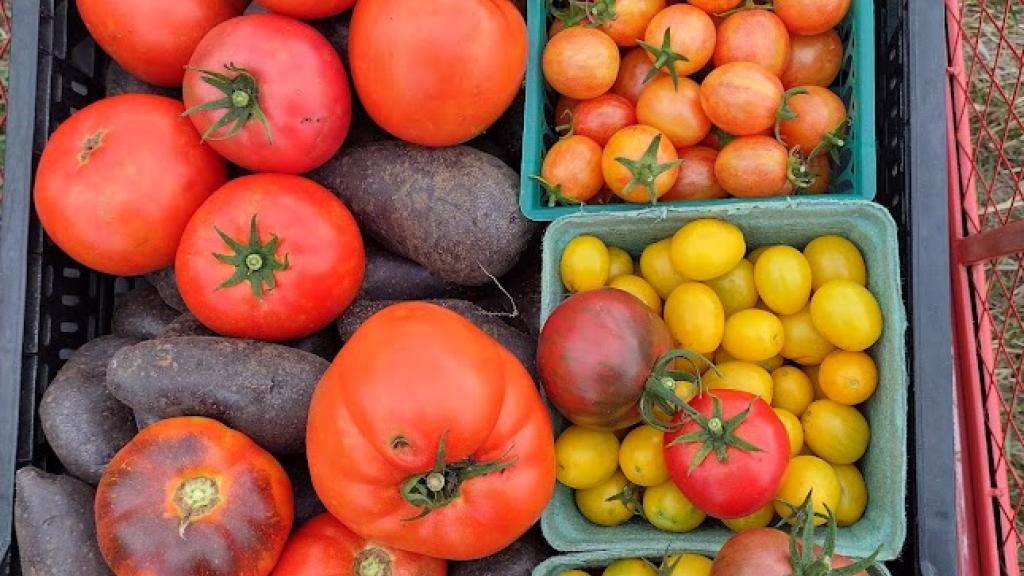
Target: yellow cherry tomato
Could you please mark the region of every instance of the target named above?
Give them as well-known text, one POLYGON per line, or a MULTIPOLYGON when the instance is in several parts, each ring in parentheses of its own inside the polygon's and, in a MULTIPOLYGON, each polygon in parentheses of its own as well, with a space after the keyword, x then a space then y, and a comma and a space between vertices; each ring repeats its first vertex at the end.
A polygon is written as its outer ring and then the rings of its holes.
MULTIPOLYGON (((786 503, 794 507, 799 507, 810 492, 814 512, 826 515, 826 507, 833 512, 839 506, 841 489, 837 475, 829 463, 815 456, 801 455, 791 459, 782 480, 775 504, 775 510, 782 518, 791 518, 792 511, 786 503)), ((816 516, 814 520, 815 525, 823 525, 827 520, 816 516)))
POLYGON ((862 254, 854 244, 845 238, 833 235, 815 238, 804 248, 803 253, 810 265, 812 276, 812 288, 816 290, 828 281, 839 279, 849 280, 861 285, 866 285, 866 269, 862 254))
POLYGON ((881 311, 876 299, 865 287, 848 280, 832 280, 820 287, 811 299, 810 310, 813 323, 816 329, 836 347, 850 351, 863 351, 876 342, 881 335, 883 321, 881 311))
POLYGON ((779 418, 786 430, 790 444, 790 455, 791 457, 799 454, 804 444, 804 436, 801 422, 799 418, 787 410, 779 408, 772 408, 779 418))
POLYGON ((730 355, 740 360, 751 362, 766 360, 778 355, 784 345, 784 336, 781 322, 775 314, 767 311, 752 308, 735 313, 726 320, 723 333, 722 346, 730 355))
POLYGON ((560 263, 560 271, 563 284, 572 293, 578 293, 603 287, 608 281, 610 266, 610 258, 607 246, 598 238, 588 235, 584 235, 575 238, 568 243, 563 252, 560 263))
POLYGON ((712 289, 698 282, 685 282, 674 289, 666 301, 664 307, 664 318, 673 336, 683 348, 705 355, 713 353, 722 341, 725 318, 721 303, 712 289))
POLYGON ((746 259, 750 261, 751 263, 756 265, 756 262, 764 252, 769 248, 773 247, 773 245, 766 245, 754 249, 749 253, 746 259))
POLYGON ((642 559, 632 558, 630 559, 620 559, 613 562, 602 572, 602 576, 658 576, 658 571, 651 563, 642 559))
POLYGON ((811 381, 814 392, 814 400, 825 399, 828 397, 820 386, 819 377, 820 366, 816 365, 811 366, 803 366, 802 369, 811 381))
POLYGON ((773 395, 772 406, 786 410, 796 416, 800 416, 814 399, 814 390, 810 379, 803 370, 792 366, 782 366, 771 372, 773 384, 773 395))
POLYGON ((633 260, 629 253, 623 249, 615 246, 608 246, 609 258, 609 281, 623 275, 633 274, 635 273, 633 260))
POLYGON ((866 508, 868 496, 866 484, 862 475, 858 468, 853 465, 833 465, 834 469, 840 484, 841 492, 839 505, 834 512, 838 526, 849 526, 857 522, 863 515, 866 508))
POLYGON ((738 311, 754 307, 758 300, 758 295, 754 281, 754 265, 748 260, 742 258, 733 269, 721 276, 706 281, 705 283, 715 291, 722 303, 724 311, 727 317, 738 311))
POLYGON ((721 220, 711 219, 699 219, 688 223, 679 229, 672 238, 671 247, 671 261, 676 271, 688 278, 695 280, 709 280, 725 274, 734 268, 743 257, 746 251, 746 245, 742 231, 735 225, 721 220))
POLYGON ((712 560, 704 556, 695 554, 686 553, 679 555, 669 555, 664 560, 662 566, 672 569, 666 576, 710 576, 713 564, 712 560))
POLYGON ((643 278, 632 274, 623 274, 612 279, 609 283, 609 287, 618 289, 631 294, 643 302, 656 314, 660 316, 662 309, 662 301, 656 290, 643 278))
MULTIPOLYGON (((752 363, 757 365, 770 372, 784 364, 784 359, 781 355, 777 355, 770 358, 752 363)), ((724 347, 720 347, 714 354, 714 361, 716 365, 732 361, 740 361, 731 355, 724 347)))
POLYGON ((618 464, 627 479, 635 484, 646 487, 661 484, 670 478, 664 459, 663 432, 648 425, 642 425, 635 428, 626 435, 621 444, 618 455, 618 464))
POLYGON ((739 533, 751 529, 765 527, 770 524, 775 516, 775 510, 772 503, 769 503, 749 515, 732 519, 722 519, 723 524, 730 530, 735 533, 739 533))
POLYGON ((640 268, 641 274, 655 289, 662 299, 667 298, 676 287, 686 281, 686 277, 676 271, 673 267, 670 254, 671 250, 671 238, 648 245, 641 254, 640 261, 640 268))
POLYGON ((850 464, 860 459, 867 449, 870 438, 870 429, 867 420, 856 408, 838 403, 827 399, 812 402, 801 417, 804 430, 805 441, 816 455, 833 464, 850 464))
POLYGON ((686 532, 694 529, 700 525, 706 517, 705 513, 692 504, 682 493, 671 479, 661 484, 646 489, 643 496, 643 504, 644 516, 652 525, 661 530, 671 532, 686 532))
POLYGON ((573 569, 575 570, 570 570, 561 572, 559 576, 589 576, 588 573, 581 570, 573 569))
POLYGON ((629 521, 637 511, 635 500, 639 489, 629 483, 621 471, 617 471, 608 479, 593 487, 575 491, 575 502, 582 515, 592 523, 602 526, 617 526, 629 521))
POLYGON ((565 429, 559 436, 555 443, 556 463, 556 478, 563 484, 571 488, 588 488, 598 485, 612 476, 618 468, 619 441, 613 432, 596 430, 574 425, 565 429))
POLYGON ((856 405, 869 399, 876 389, 878 380, 878 374, 875 362, 869 355, 863 352, 851 352, 839 350, 827 355, 819 367, 819 383, 823 391, 828 398, 841 404, 850 405, 856 405))
POLYGON ((801 310, 807 303, 811 293, 811 270, 805 257, 797 250, 789 246, 773 246, 765 251, 758 259, 755 268, 755 283, 759 296, 771 309, 779 314, 793 314, 801 310))
POLYGON ((702 378, 702 382, 709 390, 722 389, 741 390, 758 396, 771 405, 773 398, 773 383, 770 374, 764 369, 754 364, 740 361, 733 361, 717 365, 715 369, 709 370, 702 378))
POLYGON ((835 350, 835 346, 830 342, 814 327, 809 306, 807 306, 795 314, 779 316, 783 329, 783 347, 780 353, 783 357, 804 366, 820 364, 826 355, 835 350))

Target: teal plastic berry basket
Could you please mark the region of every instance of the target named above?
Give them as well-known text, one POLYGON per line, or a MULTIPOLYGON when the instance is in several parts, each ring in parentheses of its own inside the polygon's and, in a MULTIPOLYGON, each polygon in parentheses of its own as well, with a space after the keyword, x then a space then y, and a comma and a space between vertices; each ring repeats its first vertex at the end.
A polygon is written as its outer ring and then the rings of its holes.
MULTIPOLYGON (((535 567, 531 576, 559 576, 566 571, 576 569, 585 570, 592 574, 596 574, 615 560, 623 558, 645 557, 655 562, 664 556, 665 549, 651 552, 639 551, 629 556, 607 551, 571 554, 551 557, 535 567)), ((869 576, 892 576, 883 564, 877 563, 872 567, 867 569, 869 576)), ((701 552, 683 548, 672 548, 673 553, 701 553, 701 552)))
MULTIPOLYGON (((869 495, 864 517, 852 526, 839 529, 838 552, 851 557, 867 557, 878 547, 881 562, 897 558, 906 537, 905 496, 908 454, 907 441, 907 378, 904 340, 906 317, 902 300, 896 226, 886 209, 869 201, 813 201, 797 198, 779 201, 695 207, 689 205, 646 209, 641 211, 570 216, 550 224, 543 241, 542 295, 541 308, 543 322, 567 296, 561 282, 559 261, 564 248, 575 237, 588 233, 637 257, 647 244, 669 237, 685 223, 700 218, 715 218, 732 222, 743 230, 749 249, 770 244, 786 244, 802 249, 812 238, 833 233, 853 242, 862 252, 868 270, 868 287, 875 296, 883 313, 884 325, 881 338, 869 351, 878 366, 879 380, 875 394, 862 407, 873 434, 866 454, 858 464, 864 476, 869 495)), ((555 549, 565 552, 612 550, 623 556, 639 551, 652 553, 672 548, 715 553, 732 534, 719 522, 709 519, 694 531, 679 534, 660 531, 638 517, 618 527, 601 527, 587 521, 577 509, 571 489, 559 484, 542 518, 543 534, 555 549)), ((551 406, 557 433, 567 425, 551 406)))
MULTIPOLYGON (((874 64, 874 20, 872 0, 853 0, 850 12, 837 29, 844 44, 844 59, 840 73, 832 87, 840 96, 846 105, 852 120, 845 147, 841 150, 838 168, 833 168, 832 182, 827 194, 800 196, 814 200, 872 200, 876 192, 876 162, 874 64)), ((547 207, 540 186, 531 176, 539 175, 546 150, 554 141, 554 132, 550 121, 557 95, 546 86, 542 70, 542 53, 547 40, 549 15, 546 9, 547 0, 528 0, 528 22, 529 48, 526 84, 520 202, 521 209, 527 218, 537 221, 551 221, 563 216, 581 213, 629 212, 650 208, 645 205, 620 203, 597 205, 547 207)), ((749 199, 727 198, 666 203, 671 206, 714 206, 750 202, 749 199)), ((786 202, 791 196, 755 200, 759 202, 786 202)))

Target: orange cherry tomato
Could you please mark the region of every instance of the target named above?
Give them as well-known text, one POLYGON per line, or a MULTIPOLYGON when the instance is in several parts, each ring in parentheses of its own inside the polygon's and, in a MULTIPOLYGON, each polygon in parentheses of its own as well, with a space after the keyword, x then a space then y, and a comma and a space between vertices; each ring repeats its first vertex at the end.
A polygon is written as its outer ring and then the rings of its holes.
POLYGON ((659 67, 665 66, 669 72, 673 69, 678 76, 687 76, 701 70, 711 59, 716 41, 716 32, 714 22, 706 12, 688 4, 675 4, 661 11, 651 20, 646 30, 644 37, 650 61, 659 67), (685 56, 684 60, 678 56, 685 56))
POLYGON ((550 191, 557 190, 562 198, 583 202, 587 202, 598 193, 604 184, 601 167, 602 147, 589 138, 581 135, 573 135, 557 141, 546 154, 542 167, 541 174, 544 187, 550 191))
POLYGON ((633 104, 623 96, 611 93, 607 93, 592 99, 585 100, 576 105, 573 114, 575 133, 592 139, 599 145, 603 147, 615 132, 623 128, 637 123, 636 111, 633 104))
POLYGON ((563 30, 550 39, 543 52, 542 65, 544 76, 554 89, 561 94, 580 100, 599 96, 609 90, 617 78, 620 61, 619 48, 608 35, 596 29, 579 26, 575 26, 563 30))
MULTIPOLYGON (((624 97, 635 105, 642 91, 646 85, 645 79, 653 65, 645 50, 641 46, 627 51, 621 60, 618 76, 610 92, 624 97)), ((660 70, 656 72, 655 79, 665 73, 660 70)))
POLYGON ((636 106, 636 115, 639 122, 653 127, 663 132, 676 148, 694 145, 703 140, 711 129, 711 123, 700 104, 700 87, 696 82, 687 78, 678 78, 677 87, 671 78, 664 76, 650 82, 642 92, 636 106))
POLYGON ((623 129, 615 133, 605 146, 602 157, 602 170, 606 184, 615 194, 627 202, 640 203, 649 203, 665 194, 675 182, 679 172, 676 150, 665 135, 653 127, 637 124, 623 129), (638 179, 638 175, 619 159, 632 163, 644 163, 652 174, 657 173, 653 178, 649 178, 645 181, 638 179), (653 142, 659 139, 656 151, 652 150, 653 142))
POLYGON ((712 199, 728 197, 728 193, 719 184, 715 175, 715 162, 719 151, 705 146, 698 145, 677 150, 677 155, 682 162, 679 167, 679 174, 674 185, 661 199, 665 201, 712 199))
POLYGON ((637 40, 643 38, 646 28, 653 17, 666 7, 666 0, 615 0, 614 5, 615 18, 601 24, 599 28, 607 34, 621 47, 631 47, 635 45, 637 40))
POLYGON ((701 86, 701 102, 706 113, 714 124, 728 133, 739 136, 756 134, 772 127, 775 122, 776 112, 782 101, 784 91, 781 82, 777 76, 759 64, 747 62, 731 62, 717 68, 708 74, 701 86))
POLYGON ((838 25, 845 16, 851 6, 851 0, 776 0, 774 4, 774 10, 777 16, 783 21, 790 32, 795 35, 812 35, 824 33, 838 25))
POLYGON ((777 196, 791 194, 794 188, 788 177, 789 154, 786 148, 774 138, 759 135, 734 138, 718 154, 715 165, 715 175, 723 189, 735 196, 744 197, 777 196))
POLYGON ((838 74, 842 64, 844 53, 844 48, 838 33, 833 29, 820 34, 809 36, 799 36, 795 35, 790 38, 790 55, 787 67, 780 77, 786 89, 798 86, 814 85, 826 87, 832 84, 838 74))
POLYGON ((790 55, 790 35, 781 19, 768 10, 753 9, 735 13, 727 17, 717 28, 717 38, 713 58, 715 67, 731 62, 753 62, 761 65, 777 76, 781 75, 785 69, 790 55))
POLYGON ((829 89, 817 86, 797 87, 807 92, 793 95, 788 98, 788 107, 795 114, 795 118, 780 122, 780 133, 783 140, 789 148, 798 147, 803 154, 808 155, 820 143, 826 134, 839 128, 847 119, 847 110, 841 99, 829 89))
POLYGON ((717 14, 734 8, 740 5, 743 0, 690 0, 689 3, 694 6, 710 14, 717 14))

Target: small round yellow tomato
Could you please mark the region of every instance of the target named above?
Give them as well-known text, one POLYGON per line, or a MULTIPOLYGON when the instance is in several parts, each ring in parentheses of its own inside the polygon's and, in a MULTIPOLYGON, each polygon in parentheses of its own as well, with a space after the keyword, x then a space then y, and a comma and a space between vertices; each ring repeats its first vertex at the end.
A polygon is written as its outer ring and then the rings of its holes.
POLYGON ((773 246, 760 255, 755 266, 755 285, 762 300, 774 311, 780 314, 793 314, 801 310, 807 303, 811 293, 811 269, 805 257, 797 250, 789 246, 773 246))
POLYGON ((764 369, 754 364, 740 361, 733 361, 717 365, 715 369, 709 370, 701 379, 708 390, 721 389, 741 390, 759 396, 770 405, 773 398, 773 383, 770 374, 764 369))
POLYGON ((679 555, 668 555, 661 566, 671 568, 667 576, 710 576, 713 564, 712 560, 704 556, 695 554, 686 553, 679 555))
POLYGON ((781 355, 803 366, 820 364, 826 355, 835 350, 835 346, 824 337, 814 326, 808 305, 795 314, 779 316, 783 327, 784 340, 781 355))
POLYGON ((834 510, 837 524, 841 526, 849 526, 857 522, 863 515, 866 508, 868 496, 866 484, 860 471, 853 465, 833 465, 834 469, 840 484, 841 490, 840 502, 836 510, 834 510))
POLYGON ((723 524, 730 530, 735 533, 739 533, 751 529, 765 527, 770 524, 775 515, 775 510, 772 503, 769 503, 758 510, 749 515, 733 519, 722 519, 723 524))
POLYGON ((752 308, 735 313, 725 321, 722 343, 723 348, 732 356, 744 361, 755 362, 769 359, 779 354, 784 344, 784 337, 781 321, 774 313, 752 308))
POLYGON ((805 374, 807 375, 811 382, 814 390, 814 400, 826 399, 828 397, 820 386, 819 377, 820 366, 816 365, 811 366, 803 366, 802 368, 805 374))
MULTIPOLYGON (((784 364, 784 358, 779 354, 768 359, 752 362, 770 372, 784 364)), ((714 358, 715 365, 733 361, 740 361, 731 355, 724 347, 720 347, 715 353, 714 358)))
POLYGON ((643 251, 640 258, 640 268, 641 274, 655 289, 662 299, 667 298, 675 288, 687 280, 685 276, 678 273, 672 265, 670 253, 671 249, 671 239, 665 239, 648 245, 643 251))
POLYGON ((608 246, 609 258, 609 281, 620 276, 634 274, 634 265, 631 255, 621 248, 613 246, 608 246))
POLYGON ((620 559, 613 562, 602 572, 602 576, 658 576, 658 571, 652 564, 642 559, 632 558, 630 559, 620 559))
POLYGON ((791 366, 782 366, 771 372, 773 383, 773 397, 772 406, 786 410, 796 416, 800 416, 814 399, 814 392, 813 385, 805 372, 798 368, 791 366))
POLYGON ((813 401, 801 417, 804 430, 805 441, 818 456, 833 464, 851 464, 861 458, 868 447, 870 436, 870 429, 867 420, 856 408, 838 403, 827 399, 813 401))
POLYGON ((832 280, 819 288, 811 300, 810 311, 815 328, 836 347, 850 351, 863 351, 876 342, 881 335, 883 321, 881 311, 876 299, 865 287, 848 280, 832 280))
POLYGON ((617 526, 629 521, 637 512, 636 505, 631 496, 621 499, 615 497, 623 495, 630 496, 627 492, 635 494, 638 489, 630 484, 621 471, 617 471, 608 479, 594 487, 575 491, 575 502, 582 515, 592 523, 602 526, 617 526))
POLYGON ((598 485, 612 476, 618 468, 619 441, 613 432, 596 430, 574 425, 565 429, 559 436, 555 443, 556 463, 556 478, 563 484, 571 488, 588 488, 598 485))
POLYGON ((751 263, 756 265, 756 262, 765 251, 774 245, 766 245, 754 249, 748 254, 747 258, 751 263))
POLYGON ((599 239, 590 235, 582 235, 571 240, 566 246, 563 252, 560 263, 560 271, 563 284, 572 293, 578 293, 603 287, 607 283, 610 266, 610 259, 607 246, 599 239))
POLYGON ((876 389, 878 380, 878 374, 876 364, 870 356, 863 352, 851 352, 839 350, 827 355, 819 367, 819 383, 823 391, 828 398, 838 403, 852 406, 863 402, 870 398, 876 389))
POLYGON ((670 331, 681 347, 705 355, 713 353, 722 341, 725 318, 721 303, 712 289, 698 282, 684 282, 675 288, 666 301, 664 307, 664 317, 670 331))
POLYGON ((581 570, 575 569, 561 572, 559 576, 590 576, 587 572, 581 570))
POLYGON ((618 464, 627 479, 637 485, 648 487, 663 483, 669 479, 669 474, 664 459, 663 432, 648 425, 642 425, 635 428, 626 435, 621 444, 618 456, 618 464))
POLYGON ((746 251, 746 245, 742 231, 735 224, 715 219, 699 219, 688 223, 679 229, 672 238, 671 247, 671 258, 673 266, 677 272, 693 280, 709 280, 725 274, 734 268, 743 257, 746 251))
POLYGON ((803 431, 799 418, 787 410, 779 408, 772 408, 785 428, 790 441, 790 455, 791 457, 799 454, 804 444, 803 431))
POLYGON ((686 532, 694 529, 700 525, 706 517, 705 513, 692 504, 682 493, 671 479, 661 484, 646 489, 643 496, 643 504, 644 516, 652 525, 661 530, 671 532, 686 532))
POLYGON ((609 287, 618 289, 631 294, 640 300, 652 310, 656 314, 660 316, 662 309, 662 301, 656 290, 644 279, 638 276, 631 274, 624 274, 616 277, 609 282, 609 287))
POLYGON ((721 301, 727 317, 738 311, 754 307, 758 300, 758 294, 754 282, 754 265, 745 259, 741 259, 733 269, 721 276, 706 281, 705 283, 715 291, 721 301))
MULTIPOLYGON (((841 490, 837 475, 829 463, 815 456, 800 455, 791 459, 782 480, 775 504, 775 510, 782 518, 790 518, 792 511, 785 503, 798 508, 810 492, 814 512, 826 515, 826 507, 833 512, 839 505, 841 490)), ((816 516, 814 520, 815 525, 823 525, 827 520, 816 516)))
POLYGON ((803 253, 811 267, 812 279, 812 288, 816 290, 829 281, 837 279, 849 280, 861 285, 866 284, 866 267, 861 253, 857 247, 847 239, 833 235, 815 238, 804 248, 803 253))

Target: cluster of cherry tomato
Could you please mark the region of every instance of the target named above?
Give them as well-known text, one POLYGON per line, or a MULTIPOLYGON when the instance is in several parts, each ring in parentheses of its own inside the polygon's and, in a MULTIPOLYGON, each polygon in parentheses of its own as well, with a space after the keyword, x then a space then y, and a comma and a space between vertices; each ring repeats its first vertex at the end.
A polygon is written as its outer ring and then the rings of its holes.
POLYGON ((570 1, 564 8, 552 7, 553 18, 542 60, 544 77, 560 96, 554 111, 554 123, 562 137, 548 150, 538 177, 549 205, 622 201, 635 203, 740 197, 756 197, 825 192, 829 185, 837 148, 842 147, 849 118, 844 102, 827 87, 836 79, 843 60, 843 45, 835 28, 847 13, 851 0, 777 0, 769 7, 743 0, 694 0, 686 4, 656 0, 570 1))

